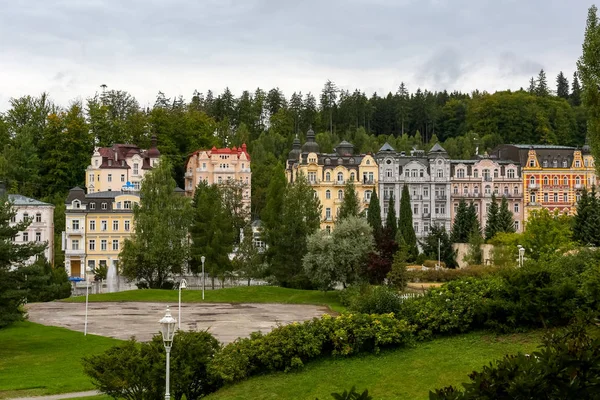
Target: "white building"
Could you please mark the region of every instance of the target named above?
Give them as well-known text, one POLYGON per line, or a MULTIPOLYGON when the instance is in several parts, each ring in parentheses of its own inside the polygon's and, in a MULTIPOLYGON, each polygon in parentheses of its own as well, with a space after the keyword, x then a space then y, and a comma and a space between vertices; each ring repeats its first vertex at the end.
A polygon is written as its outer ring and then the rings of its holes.
POLYGON ((387 216, 389 199, 392 194, 395 200, 395 211, 398 218, 403 187, 406 183, 409 189, 411 206, 413 214, 413 225, 416 236, 420 238, 427 236, 432 225, 443 225, 449 232, 451 227, 450 196, 450 161, 446 151, 437 142, 427 154, 422 150, 412 150, 408 156, 403 152, 398 152, 386 142, 375 156, 379 167, 379 197, 381 204, 383 222, 387 216))
MULTIPOLYGON (((15 224, 29 218, 32 220, 31 224, 27 227, 25 231, 20 232, 14 239, 17 244, 22 244, 30 242, 41 243, 47 242, 47 246, 44 254, 47 260, 53 265, 54 259, 54 223, 53 219, 54 213, 54 205, 46 203, 24 196, 16 194, 9 194, 8 198, 16 211, 16 215, 10 220, 11 224, 15 224)), ((35 257, 32 257, 25 263, 30 264, 35 261, 35 257)))

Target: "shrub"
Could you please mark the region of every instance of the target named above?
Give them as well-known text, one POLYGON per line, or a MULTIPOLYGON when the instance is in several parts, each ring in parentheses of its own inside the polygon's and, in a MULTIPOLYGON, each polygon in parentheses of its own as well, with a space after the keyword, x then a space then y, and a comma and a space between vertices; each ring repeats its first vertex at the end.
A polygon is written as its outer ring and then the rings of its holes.
POLYGON ((409 274, 405 263, 400 263, 398 264, 394 263, 391 270, 387 276, 387 282, 390 287, 395 289, 401 291, 405 289, 409 280, 409 274))
POLYGON ((358 296, 353 297, 348 309, 355 312, 369 314, 375 314, 396 313, 400 310, 400 305, 402 301, 396 290, 383 286, 370 286, 363 288, 358 296))
POLYGON ((469 375, 471 382, 463 384, 464 392, 451 386, 430 393, 430 400, 513 399, 598 399, 598 378, 600 374, 600 339, 590 337, 582 325, 576 325, 563 332, 547 336, 544 340, 542 348, 531 355, 519 354, 515 356, 508 355, 503 359, 484 367, 481 372, 474 372, 469 375))
MULTIPOLYGON (((424 260, 422 264, 424 266, 427 268, 435 268, 438 266, 438 261, 436 260, 424 260)), ((447 267, 446 266, 445 262, 441 261, 439 264, 443 268, 447 267)))
POLYGON ((501 267, 479 266, 470 266, 470 267, 459 269, 439 269, 413 270, 409 271, 408 276, 409 280, 413 282, 447 282, 468 277, 484 277, 495 274, 501 270, 501 267))
POLYGON ((342 305, 346 307, 350 306, 356 297, 360 296, 368 287, 368 285, 353 285, 343 289, 340 293, 339 298, 342 305))

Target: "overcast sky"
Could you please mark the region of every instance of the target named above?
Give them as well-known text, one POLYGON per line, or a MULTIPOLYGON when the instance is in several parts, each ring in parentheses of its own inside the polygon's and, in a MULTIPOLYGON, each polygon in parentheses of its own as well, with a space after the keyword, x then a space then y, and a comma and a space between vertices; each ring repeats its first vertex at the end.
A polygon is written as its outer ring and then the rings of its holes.
POLYGON ((6 110, 10 98, 47 91, 56 102, 67 105, 71 99, 91 97, 103 83, 110 89, 126 90, 135 96, 142 105, 153 104, 158 90, 170 97, 182 95, 189 100, 194 90, 220 93, 227 85, 237 96, 245 89, 280 87, 288 97, 294 91, 318 93, 328 78, 344 89, 360 88, 368 94, 394 92, 403 80, 411 92, 418 87, 434 90, 485 90, 518 89, 542 68, 546 69, 552 89, 557 72, 563 70, 570 81, 581 49, 587 11, 592 2, 583 0, 193 0, 0 0, 0 111, 6 110))

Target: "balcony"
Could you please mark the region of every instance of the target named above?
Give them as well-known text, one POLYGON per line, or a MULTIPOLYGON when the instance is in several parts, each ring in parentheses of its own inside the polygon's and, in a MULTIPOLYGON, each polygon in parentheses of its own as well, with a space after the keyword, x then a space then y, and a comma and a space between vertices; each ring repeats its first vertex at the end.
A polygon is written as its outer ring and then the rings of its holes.
POLYGON ((539 184, 533 183, 529 183, 528 186, 527 186, 529 190, 538 190, 540 188, 539 184))
POLYGON ((574 186, 575 190, 579 190, 583 189, 583 185, 581 184, 575 184, 574 186))
POLYGON ((65 250, 65 255, 68 256, 84 256, 85 254, 85 250, 83 249, 69 249, 65 250))
POLYGON ((185 174, 185 178, 191 178, 193 175, 193 173, 191 172, 186 172, 185 174))
POLYGON ((438 201, 443 201, 447 200, 447 196, 445 194, 443 195, 435 195, 435 200, 438 201))
POLYGON ((320 180, 316 179, 309 179, 308 182, 310 185, 316 185, 320 183, 320 180))
POLYGON ((67 234, 72 235, 82 235, 85 233, 85 229, 82 227, 77 228, 67 227, 66 230, 67 234))
POLYGON ((366 179, 368 180, 364 180, 361 182, 356 182, 358 183, 362 183, 364 185, 375 185, 376 183, 377 182, 373 179, 366 179))
POLYGON ((431 218, 431 214, 427 212, 428 213, 423 213, 422 216, 422 218, 427 219, 431 218))

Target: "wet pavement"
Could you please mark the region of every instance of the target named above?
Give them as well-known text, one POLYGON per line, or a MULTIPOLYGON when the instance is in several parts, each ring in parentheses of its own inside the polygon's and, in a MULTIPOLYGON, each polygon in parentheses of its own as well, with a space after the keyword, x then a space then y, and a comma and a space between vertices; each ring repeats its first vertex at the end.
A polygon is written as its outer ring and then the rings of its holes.
MULTIPOLYGON (((183 303, 181 311, 181 329, 198 331, 208 329, 220 342, 229 343, 240 337, 245 337, 256 331, 268 332, 279 324, 286 324, 296 321, 305 321, 329 312, 328 307, 312 305, 271 304, 183 303)), ((120 339, 128 339, 134 335, 138 341, 147 341, 159 332, 160 327, 158 321, 164 316, 167 303, 136 302, 107 302, 103 303, 88 303, 88 333, 120 339)), ((85 303, 73 303, 51 302, 27 304, 27 308, 30 321, 46 325, 63 327, 80 332, 84 332, 85 303)), ((169 304, 173 317, 179 320, 178 305, 169 304)))

